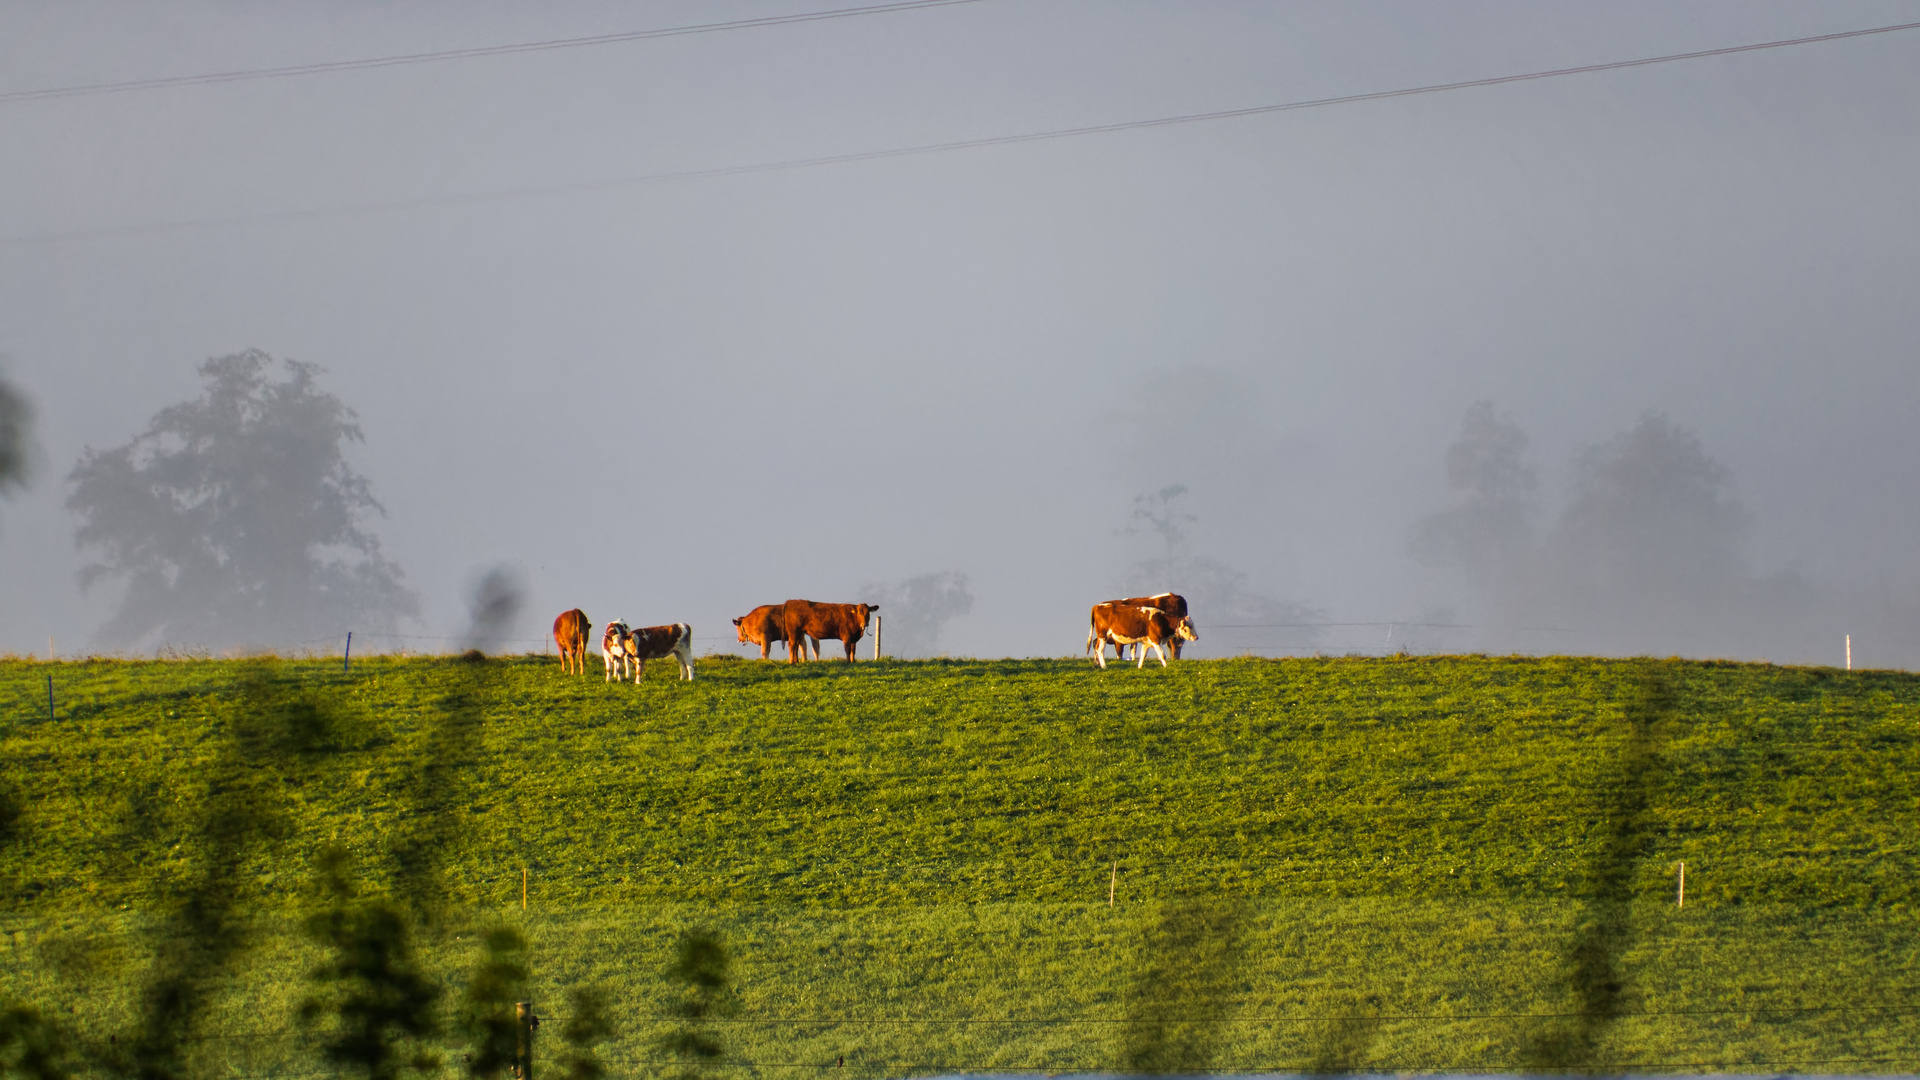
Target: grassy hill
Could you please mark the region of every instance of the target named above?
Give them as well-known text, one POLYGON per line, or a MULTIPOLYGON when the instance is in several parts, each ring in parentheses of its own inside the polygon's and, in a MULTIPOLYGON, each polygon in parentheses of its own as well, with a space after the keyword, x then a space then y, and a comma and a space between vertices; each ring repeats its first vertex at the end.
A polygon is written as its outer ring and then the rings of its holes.
POLYGON ((1920 678, 1903 674, 1684 662, 1412 657, 1383 659, 1195 661, 1141 671, 1060 661, 775 664, 703 661, 696 683, 676 684, 663 664, 639 687, 562 676, 554 660, 368 659, 344 674, 336 662, 0 663, 7 717, 0 782, 17 811, 0 862, 8 902, 5 983, 89 1040, 133 1030, 154 980, 178 968, 204 974, 201 1019, 183 1026, 196 1070, 219 1075, 293 1075, 316 1067, 290 1019, 320 952, 299 930, 331 851, 361 894, 415 913, 429 964, 457 992, 488 925, 516 926, 528 940, 534 999, 563 1014, 567 988, 606 986, 623 1036, 606 1053, 621 1075, 649 1062, 672 992, 661 976, 680 931, 711 928, 736 956, 739 1014, 718 1024, 730 1067, 783 1076, 831 1062, 886 1075, 999 1068, 1476 1069, 1586 1065, 1890 1071, 1919 1068, 1920 891, 1920 678), (1686 907, 1676 907, 1676 866, 1685 861, 1686 907))

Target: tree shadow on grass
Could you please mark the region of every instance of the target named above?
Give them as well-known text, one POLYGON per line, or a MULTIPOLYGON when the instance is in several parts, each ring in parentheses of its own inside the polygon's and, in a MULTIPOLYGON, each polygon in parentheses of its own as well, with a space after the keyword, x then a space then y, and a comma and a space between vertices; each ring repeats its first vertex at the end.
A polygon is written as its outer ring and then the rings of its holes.
POLYGON ((1236 899, 1190 899, 1168 901, 1144 942, 1145 952, 1129 997, 1129 1017, 1122 1050, 1122 1071, 1129 1073, 1196 1073, 1210 1070, 1222 1038, 1223 1022, 1235 1001, 1242 959, 1242 926, 1245 916, 1244 903, 1236 899))
POLYGON ((1531 1071, 1562 1071, 1592 1067, 1607 1032, 1620 1016, 1627 1001, 1627 977, 1621 959, 1633 943, 1632 890, 1639 867, 1653 848, 1651 802, 1662 782, 1665 767, 1659 751, 1679 712, 1679 697, 1670 673, 1651 661, 1639 667, 1628 690, 1623 711, 1624 738, 1617 761, 1603 776, 1595 796, 1602 837, 1585 874, 1585 904, 1562 964, 1575 1002, 1575 1012, 1532 1034, 1523 1045, 1523 1059, 1531 1071))

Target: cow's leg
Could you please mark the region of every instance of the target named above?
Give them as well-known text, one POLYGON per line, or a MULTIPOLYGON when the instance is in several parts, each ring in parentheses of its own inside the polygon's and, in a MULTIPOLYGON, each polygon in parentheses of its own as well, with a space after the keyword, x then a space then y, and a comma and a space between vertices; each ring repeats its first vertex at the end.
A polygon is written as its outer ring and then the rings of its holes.
MULTIPOLYGON (((1096 639, 1096 634, 1094 628, 1090 625, 1085 647, 1082 654, 1092 659, 1094 651, 1096 639)), ((1104 654, 1105 646, 1104 640, 1101 640, 1099 646, 1101 654, 1104 654)))
POLYGON ((847 662, 851 663, 855 662, 856 646, 861 636, 858 632, 853 632, 843 639, 846 655, 847 662))
POLYGON ((1160 642, 1156 642, 1151 645, 1158 655, 1160 662, 1164 668, 1168 666, 1167 653, 1168 647, 1166 643, 1160 642))
POLYGON ((633 680, 635 685, 639 685, 644 674, 644 668, 645 660, 637 655, 633 659, 633 665, 634 673, 633 680))

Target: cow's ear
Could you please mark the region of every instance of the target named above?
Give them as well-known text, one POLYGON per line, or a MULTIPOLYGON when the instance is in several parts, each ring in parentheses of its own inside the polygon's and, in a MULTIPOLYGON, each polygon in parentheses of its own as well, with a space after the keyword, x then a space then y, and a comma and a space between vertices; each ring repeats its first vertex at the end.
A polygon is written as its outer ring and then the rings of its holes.
POLYGON ((875 604, 869 604, 868 607, 870 611, 879 611, 879 605, 875 604))
POLYGON ((735 618, 731 620, 732 625, 739 626, 743 618, 735 618))

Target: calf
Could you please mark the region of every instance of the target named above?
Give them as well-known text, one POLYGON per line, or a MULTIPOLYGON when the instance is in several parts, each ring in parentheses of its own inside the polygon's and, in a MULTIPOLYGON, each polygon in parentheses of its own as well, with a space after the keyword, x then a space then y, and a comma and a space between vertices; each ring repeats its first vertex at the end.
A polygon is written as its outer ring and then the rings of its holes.
POLYGON ((803 600, 789 600, 782 607, 782 620, 789 647, 789 663, 798 663, 800 658, 792 644, 804 637, 821 641, 832 638, 844 641, 847 662, 854 662, 856 644, 863 635, 871 614, 878 610, 877 605, 820 603, 803 600))
POLYGON ((678 661, 681 679, 691 681, 694 677, 691 627, 687 623, 638 628, 627 632, 625 639, 625 653, 634 663, 634 682, 638 684, 644 674, 644 665, 647 660, 673 656, 678 661))
MULTIPOLYGON (((731 620, 737 629, 737 640, 741 643, 759 644, 762 660, 769 659, 770 646, 775 642, 782 642, 792 646, 785 635, 783 605, 760 605, 744 616, 731 620)), ((809 640, 801 642, 803 646, 811 645, 814 659, 818 660, 818 641, 809 640)))
POLYGON ((608 624, 603 631, 602 646, 603 659, 606 667, 606 681, 613 681, 617 670, 620 679, 624 681, 627 669, 627 645, 630 629, 623 621, 617 620, 608 624))
POLYGON ((1117 647, 1129 644, 1145 646, 1139 650, 1137 667, 1143 667, 1147 648, 1156 651, 1163 667, 1167 666, 1167 644, 1175 639, 1198 640, 1188 617, 1172 616, 1156 608, 1113 603, 1096 604, 1091 610, 1087 649, 1101 668, 1105 668, 1105 645, 1111 643, 1117 647))
POLYGON ((591 624, 583 611, 577 608, 563 613, 556 618, 553 627, 553 635, 558 646, 563 665, 563 671, 584 674, 584 656, 591 624))

